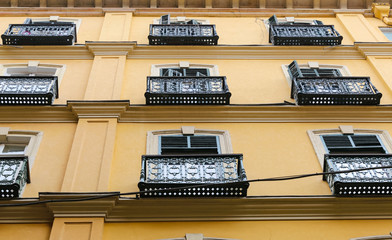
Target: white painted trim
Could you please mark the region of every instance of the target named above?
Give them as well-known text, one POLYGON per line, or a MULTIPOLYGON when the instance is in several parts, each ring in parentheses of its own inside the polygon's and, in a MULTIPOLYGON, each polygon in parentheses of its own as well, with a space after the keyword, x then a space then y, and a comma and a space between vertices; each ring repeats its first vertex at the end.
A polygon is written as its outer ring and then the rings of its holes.
MULTIPOLYGON (((191 20, 195 20, 201 24, 203 25, 208 24, 210 24, 209 20, 203 19, 188 18, 184 16, 180 16, 176 17, 170 17, 170 22, 173 23, 182 22, 186 22, 191 20)), ((153 24, 160 24, 160 18, 158 18, 153 20, 153 24)))
MULTIPOLYGON (((290 23, 288 22, 303 23, 307 23, 311 25, 315 25, 314 20, 315 19, 297 19, 293 17, 286 17, 284 18, 277 18, 279 24, 290 23)), ((270 26, 268 19, 266 19, 263 21, 267 30, 269 30, 269 26, 270 26)))

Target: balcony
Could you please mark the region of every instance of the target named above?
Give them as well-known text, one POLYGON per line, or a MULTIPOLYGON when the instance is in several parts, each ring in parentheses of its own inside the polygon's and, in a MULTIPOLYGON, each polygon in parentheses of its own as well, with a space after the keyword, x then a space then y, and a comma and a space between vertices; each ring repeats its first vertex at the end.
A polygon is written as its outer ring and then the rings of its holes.
POLYGON ((145 95, 147 105, 221 105, 230 104, 231 93, 229 91, 225 77, 217 76, 183 77, 172 76, 164 77, 147 77, 147 89, 145 95))
POLYGON ((246 180, 246 176, 242 161, 242 154, 211 154, 209 155, 146 155, 142 156, 142 167, 140 181, 138 184, 140 191, 153 191, 151 192, 141 193, 141 197, 242 197, 246 196, 249 183, 240 182, 246 180), (154 191, 167 189, 180 187, 180 189, 176 189, 163 191, 154 191), (205 186, 199 186, 204 184, 208 184, 205 186), (216 185, 208 185, 210 184, 218 184, 216 185))
POLYGON ((37 23, 33 24, 10 24, 8 28, 2 36, 3 45, 73 45, 76 41, 76 28, 75 24, 69 23, 37 23))
POLYGON ((339 33, 335 30, 333 25, 285 25, 271 24, 269 30, 269 41, 274 45, 331 45, 340 45, 343 38, 339 33))
POLYGON ((57 76, 0 76, 0 105, 50 105, 53 103, 54 99, 58 97, 58 89, 57 76))
MULTIPOLYGON (((339 196, 379 195, 392 195, 392 169, 384 168, 386 169, 378 169, 354 172, 338 174, 331 174, 324 176, 323 180, 327 181, 333 194, 339 196)), ((370 168, 386 166, 392 166, 392 154, 377 154, 367 155, 363 154, 359 155, 351 154, 335 154, 333 155, 325 155, 324 166, 324 172, 344 171, 365 168, 370 168)))
POLYGON ((150 45, 217 45, 218 40, 219 36, 217 35, 215 25, 188 24, 150 24, 150 32, 148 37, 150 45))
POLYGON ((16 198, 20 196, 22 190, 26 183, 30 182, 29 174, 28 159, 27 157, 1 157, 0 160, 0 199, 16 198))
POLYGON ((295 99, 298 105, 379 105, 382 95, 371 82, 369 77, 299 77, 293 79, 291 93, 291 97, 295 99))

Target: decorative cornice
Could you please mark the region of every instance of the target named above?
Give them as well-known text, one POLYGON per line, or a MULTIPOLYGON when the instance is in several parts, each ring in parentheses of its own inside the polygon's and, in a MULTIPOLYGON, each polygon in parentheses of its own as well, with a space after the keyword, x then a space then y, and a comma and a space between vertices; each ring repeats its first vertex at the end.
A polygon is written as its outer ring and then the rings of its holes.
POLYGON ((242 60, 257 59, 339 59, 365 59, 363 55, 352 45, 330 46, 284 46, 262 45, 255 45, 251 46, 243 45, 242 46, 234 45, 204 46, 203 47, 197 46, 160 46, 138 45, 128 57, 130 59, 151 59, 149 58, 162 59, 166 58, 175 59, 238 59, 242 60))
MULTIPOLYGON (((73 59, 90 60, 97 56, 127 56, 128 59, 232 59, 244 60, 253 59, 351 59, 365 59, 364 55, 366 51, 354 45, 328 46, 289 46, 255 45, 251 46, 245 45, 230 45, 208 46, 160 46, 138 45, 135 41, 117 42, 88 41, 85 45, 79 44, 72 46, 16 46, 0 45, 0 59, 73 59)), ((373 43, 365 47, 372 49, 380 48, 381 49, 389 47, 383 44, 373 43)))
POLYGON ((207 198, 203 199, 191 198, 170 198, 150 199, 120 198, 112 192, 104 193, 95 193, 41 193, 39 199, 25 199, 5 200, 1 201, 0 205, 7 204, 28 204, 38 200, 47 202, 38 205, 16 206, 0 207, 0 223, 50 223, 54 217, 103 217, 108 222, 173 221, 238 221, 261 220, 321 220, 362 219, 392 219, 391 197, 367 198, 363 197, 339 198, 332 196, 272 196, 237 198, 207 198), (106 195, 109 197, 84 201, 75 201, 72 199, 80 199, 101 197, 106 195), (60 202, 55 202, 61 199, 66 201, 60 202))
POLYGON ((20 46, 0 45, 0 59, 61 59, 85 59, 89 60, 94 58, 94 56, 88 49, 85 44, 77 44, 72 46, 30 46, 26 45, 20 46))
POLYGON ((135 47, 136 47, 137 43, 136 41, 129 41, 123 42, 119 41, 115 42, 109 41, 88 41, 87 43, 86 41, 86 46, 89 50, 89 51, 93 53, 94 56, 107 56, 109 55, 114 56, 112 55, 121 56, 126 56, 130 54, 135 47))
POLYGON ((236 105, 214 106, 162 106, 130 105, 128 100, 121 101, 69 101, 67 105, 41 106, 0 106, 0 122, 76 122, 81 118, 117 118, 119 122, 342 122, 392 122, 392 106, 299 106, 285 105, 277 106, 273 104, 269 105, 236 105))
POLYGON ((365 56, 392 56, 392 42, 376 42, 378 43, 370 42, 355 42, 354 45, 358 50, 360 52, 365 56))

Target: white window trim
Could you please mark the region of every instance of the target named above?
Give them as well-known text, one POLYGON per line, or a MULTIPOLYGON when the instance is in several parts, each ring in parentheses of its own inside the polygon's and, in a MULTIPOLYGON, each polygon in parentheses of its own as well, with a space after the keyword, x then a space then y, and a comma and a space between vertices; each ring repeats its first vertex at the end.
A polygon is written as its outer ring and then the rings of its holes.
MULTIPOLYGON (((343 76, 351 76, 351 74, 349 70, 346 66, 342 65, 328 64, 318 64, 318 62, 310 62, 306 63, 299 64, 297 65, 301 68, 312 68, 309 66, 318 65, 318 68, 325 69, 338 69, 342 75, 343 76)), ((290 87, 291 87, 292 81, 291 77, 290 77, 288 68, 289 64, 285 64, 281 66, 286 79, 290 87)))
MULTIPOLYGON (((147 134, 147 139, 146 154, 151 155, 158 155, 159 143, 159 136, 176 135, 181 135, 183 134, 181 129, 174 129, 170 130, 161 130, 149 131, 147 134)), ((226 130, 211 130, 199 129, 195 128, 194 130, 194 134, 197 135, 207 135, 218 136, 219 138, 221 154, 228 154, 233 153, 230 136, 228 131, 226 130)))
POLYGON ((76 28, 76 31, 77 33, 80 27, 81 23, 82 20, 77 18, 70 18, 54 16, 49 16, 51 17, 35 18, 31 18, 33 22, 47 22, 51 20, 55 19, 55 21, 63 22, 67 22, 75 24, 76 28))
MULTIPOLYGON (((13 68, 26 68, 26 72, 30 72, 29 68, 51 68, 55 69, 55 73, 51 76, 57 76, 58 78, 58 84, 59 86, 64 75, 66 69, 66 65, 56 64, 40 63, 37 61, 30 61, 27 63, 18 63, 4 64, 0 64, 0 75, 3 76, 9 76, 11 75, 7 73, 8 69, 13 68)), ((34 69, 32 72, 33 73, 34 69)))
MULTIPOLYGON (((183 16, 179 16, 177 17, 170 17, 170 21, 171 23, 180 22, 186 22, 191 20, 195 20, 201 24, 203 25, 210 24, 209 20, 202 19, 188 18, 183 16)), ((160 24, 160 18, 153 20, 153 24, 160 24)))
MULTIPOLYGON (((307 132, 316 154, 322 169, 324 169, 324 154, 328 154, 321 139, 321 135, 330 135, 343 134, 342 129, 344 129, 342 125, 342 128, 332 129, 328 129, 308 130, 307 132)), ((387 130, 364 129, 357 129, 353 128, 353 134, 362 134, 377 135, 381 141, 388 153, 392 153, 392 139, 390 135, 387 130)))
POLYGON ((179 62, 179 63, 159 64, 155 64, 151 66, 151 76, 160 76, 160 72, 162 68, 181 68, 181 66, 190 66, 186 68, 204 68, 209 69, 210 76, 219 76, 219 72, 218 67, 217 65, 205 64, 197 64, 186 62, 179 62))

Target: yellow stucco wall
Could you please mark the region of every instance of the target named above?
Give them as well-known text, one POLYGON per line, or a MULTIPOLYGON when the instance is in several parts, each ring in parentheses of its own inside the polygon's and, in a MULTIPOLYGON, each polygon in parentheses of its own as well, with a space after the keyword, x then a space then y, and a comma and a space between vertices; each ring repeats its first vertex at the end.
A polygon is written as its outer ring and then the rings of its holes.
POLYGON ((126 240, 130 239, 145 240, 152 240, 174 238, 184 237, 185 233, 202 233, 206 237, 228 238, 232 239, 249 240, 281 240, 285 239, 296 240, 347 240, 351 238, 376 235, 385 235, 389 234, 391 224, 392 220, 349 220, 331 221, 322 220, 318 221, 249 221, 233 222, 229 221, 225 222, 166 222, 144 223, 105 223, 103 240, 126 240))
POLYGON ((0 224, 0 239, 9 240, 28 240, 32 239, 37 240, 48 240, 49 238, 50 233, 51 229, 51 224, 0 224))

